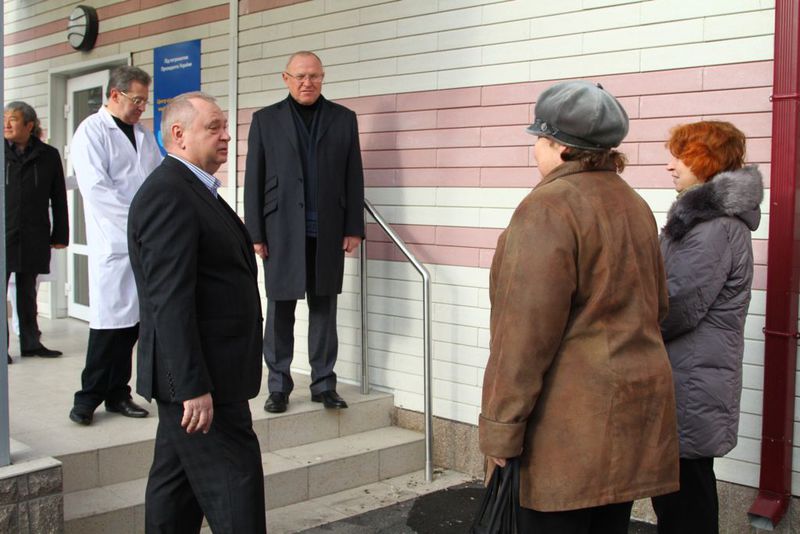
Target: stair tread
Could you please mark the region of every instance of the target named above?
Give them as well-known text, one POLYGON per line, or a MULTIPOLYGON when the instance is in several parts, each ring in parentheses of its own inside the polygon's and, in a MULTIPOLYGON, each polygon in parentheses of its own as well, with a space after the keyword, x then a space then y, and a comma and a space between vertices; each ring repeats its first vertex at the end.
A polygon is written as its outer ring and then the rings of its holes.
MULTIPOLYGON (((358 456, 374 451, 386 450, 424 440, 424 434, 396 427, 385 427, 355 434, 269 452, 262 453, 262 464, 266 476, 358 456)), ((138 479, 64 494, 64 513, 66 521, 92 516, 138 505, 143 503, 147 478, 138 479)))

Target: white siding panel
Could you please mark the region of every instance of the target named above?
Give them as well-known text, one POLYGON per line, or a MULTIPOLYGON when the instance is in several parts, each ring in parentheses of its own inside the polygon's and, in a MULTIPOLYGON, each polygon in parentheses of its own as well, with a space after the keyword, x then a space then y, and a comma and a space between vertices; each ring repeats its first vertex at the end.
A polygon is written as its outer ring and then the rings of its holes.
POLYGON ((433 304, 434 314, 438 321, 459 325, 465 325, 479 327, 489 325, 489 311, 484 309, 455 306, 444 304, 433 304))
POLYGON ((627 51, 549 59, 534 61, 530 63, 530 80, 556 80, 566 78, 583 77, 610 74, 636 72, 640 71, 640 51, 627 51))
POLYGON ((359 54, 361 59, 365 60, 388 57, 398 57, 435 51, 437 48, 437 38, 436 34, 423 35, 378 41, 359 45, 359 54))
POLYGON ((262 12, 262 26, 268 26, 278 23, 309 19, 325 14, 325 2, 322 0, 313 0, 291 5, 276 9, 267 10, 262 12))
POLYGON ((445 400, 435 397, 433 403, 433 409, 435 414, 439 417, 464 422, 470 424, 477 425, 479 415, 480 411, 478 407, 445 400))
MULTIPOLYGON (((478 385, 477 378, 478 375, 477 368, 455 364, 438 360, 432 361, 433 372, 433 376, 440 380, 448 382, 459 383, 473 386, 478 385)), ((469 403, 475 405, 473 401, 469 403)))
POLYGON ((485 24, 543 17, 549 15, 575 12, 581 10, 582 6, 582 0, 562 0, 558 2, 546 2, 526 0, 514 0, 500 4, 485 6, 483 9, 483 17, 482 22, 485 24))
POLYGON ((341 30, 328 31, 325 35, 325 43, 327 47, 355 44, 373 41, 379 41, 396 37, 397 33, 397 25, 395 21, 391 21, 375 24, 362 25, 341 30))
POLYGON ((639 26, 588 33, 584 35, 584 53, 594 53, 667 46, 679 44, 700 42, 703 38, 703 23, 701 19, 644 26, 639 26))
MULTIPOLYGON (((432 322, 432 340, 438 341, 478 347, 479 332, 480 328, 436 322, 432 322)), ((422 336, 422 326, 420 322, 420 329, 417 335, 422 336)))
POLYGON ((638 5, 623 5, 597 9, 586 10, 575 13, 557 14, 550 16, 530 20, 531 36, 536 37, 543 37, 570 34, 581 34, 615 28, 621 28, 638 25, 640 17, 640 9, 638 5))
POLYGON ((737 442, 737 446, 724 457, 733 460, 737 460, 749 463, 757 464, 760 460, 760 454, 761 444, 760 439, 744 438, 740 438, 737 442))
POLYGON ((732 40, 718 41, 647 49, 641 51, 641 70, 647 71, 689 67, 699 65, 712 65, 767 60, 771 60, 773 56, 773 41, 772 36, 759 36, 732 40))
POLYGON ((469 47, 526 40, 531 36, 530 23, 524 20, 505 23, 486 25, 473 28, 453 30, 431 35, 438 35, 438 43, 439 49, 448 49, 469 47))
MULTIPOLYGON (((479 26, 481 23, 481 12, 483 8, 479 7, 475 7, 454 11, 450 11, 442 13, 438 13, 410 18, 406 18, 398 20, 398 36, 422 34, 472 26, 479 26)), ((432 5, 432 2, 421 0, 424 3, 432 5)))
MULTIPOLYGON (((402 335, 411 337, 422 338, 423 334, 423 323, 421 319, 412 319, 370 312, 368 315, 368 323, 370 332, 381 332, 402 335)), ((434 326, 433 332, 435 339, 437 330, 434 326)))
POLYGON ((431 90, 437 88, 437 73, 433 72, 418 74, 410 74, 364 80, 359 81, 359 91, 358 95, 362 96, 382 94, 388 94, 396 92, 407 92, 431 90))
POLYGON ((765 10, 756 12, 740 13, 730 15, 704 18, 704 39, 709 41, 726 39, 750 37, 754 35, 772 35, 774 31, 774 10, 765 10))
POLYGON ((447 343, 435 342, 433 349, 434 358, 438 360, 480 368, 484 368, 488 359, 489 351, 483 348, 447 343))
POLYGON ((437 7, 436 3, 429 0, 401 0, 371 7, 367 7, 360 9, 359 14, 362 23, 369 23, 388 20, 411 18, 416 18, 419 16, 437 12, 437 7))
POLYGON ((482 50, 483 64, 488 65, 501 63, 516 62, 577 55, 581 53, 585 37, 578 34, 548 38, 484 46, 482 50))
POLYGON ((667 21, 679 20, 733 13, 759 10, 763 7, 758 0, 738 0, 734 2, 727 0, 705 0, 701 2, 688 2, 684 0, 654 0, 641 3, 642 24, 646 24, 667 21))
POLYGON ((440 380, 435 378, 433 382, 433 388, 437 394, 437 398, 443 399, 479 407, 481 399, 481 387, 440 380))
POLYGON ((445 284, 460 285, 469 287, 488 288, 489 273, 489 269, 442 265, 429 266, 434 282, 445 284))
POLYGON ((727 458, 722 458, 715 460, 714 469, 717 479, 743 485, 757 487, 759 479, 759 465, 754 463, 745 462, 727 458))
POLYGON ((482 61, 481 48, 468 48, 463 49, 434 52, 401 57, 397 58, 397 67, 398 73, 404 74, 434 71, 457 68, 471 67, 481 65, 482 61))

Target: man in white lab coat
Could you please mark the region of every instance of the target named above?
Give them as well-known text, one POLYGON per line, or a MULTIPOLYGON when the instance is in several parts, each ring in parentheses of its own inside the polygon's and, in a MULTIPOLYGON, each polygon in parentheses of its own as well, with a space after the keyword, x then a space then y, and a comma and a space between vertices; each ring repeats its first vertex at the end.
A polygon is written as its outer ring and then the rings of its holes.
POLYGON ((131 200, 147 177, 160 163, 162 158, 153 133, 140 125, 139 120, 147 105, 151 76, 135 66, 123 66, 112 70, 106 92, 107 104, 80 124, 73 137, 70 152, 80 191, 84 201, 89 264, 90 330, 85 367, 82 373, 81 389, 75 395, 74 405, 69 415, 72 421, 85 425, 91 424, 95 410, 103 401, 107 411, 130 417, 146 417, 148 412, 131 401, 129 381, 131 377, 133 346, 138 338, 139 308, 136 288, 127 248, 127 220, 131 200))

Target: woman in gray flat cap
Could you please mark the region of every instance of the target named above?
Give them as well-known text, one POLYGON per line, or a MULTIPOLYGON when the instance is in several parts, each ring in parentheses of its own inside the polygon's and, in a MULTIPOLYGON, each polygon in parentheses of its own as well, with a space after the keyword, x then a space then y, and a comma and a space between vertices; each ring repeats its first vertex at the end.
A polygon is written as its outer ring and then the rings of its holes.
POLYGON ((655 221, 648 204, 619 177, 626 158, 615 149, 628 132, 628 117, 618 101, 598 85, 576 81, 557 84, 542 92, 535 106, 536 121, 526 131, 538 137, 533 150, 543 179, 519 205, 497 245, 490 276, 491 318, 490 356, 485 373, 479 429, 481 451, 487 456, 487 480, 495 467, 514 457, 520 458, 519 519, 518 532, 626 534, 633 500, 674 491, 678 488, 678 450, 673 387, 669 363, 658 324, 667 311, 667 292, 655 221))

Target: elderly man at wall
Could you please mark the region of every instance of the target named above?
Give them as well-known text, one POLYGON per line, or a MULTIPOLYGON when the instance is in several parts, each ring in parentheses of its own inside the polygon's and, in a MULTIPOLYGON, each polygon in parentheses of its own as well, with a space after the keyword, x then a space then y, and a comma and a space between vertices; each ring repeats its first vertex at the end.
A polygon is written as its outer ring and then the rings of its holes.
MULTIPOLYGON (((25 102, 17 101, 5 105, 4 115, 6 206, 6 285, 12 272, 16 275, 16 309, 19 319, 19 337, 22 356, 56 357, 62 355, 60 351, 48 349, 41 342, 37 320, 36 279, 39 273, 49 273, 51 248, 61 249, 67 246, 69 237, 66 190, 61 157, 57 149, 41 141, 41 127, 35 110, 25 102), (52 208, 52 227, 50 213, 52 208)), ((8 354, 8 364, 13 362, 8 354)))
POLYGON ((290 369, 294 350, 295 303, 305 295, 309 310, 308 346, 311 369, 311 399, 329 408, 346 408, 348 404, 337 394, 334 368, 339 350, 336 326, 337 296, 342 291, 344 254, 358 247, 364 235, 363 198, 363 176, 356 116, 351 110, 326 100, 321 94, 324 71, 320 60, 313 52, 303 51, 291 56, 282 75, 290 94, 286 99, 255 112, 249 133, 245 177, 245 221, 254 243, 255 252, 263 259, 268 303, 264 339, 264 357, 269 370, 268 386, 270 394, 263 408, 270 412, 285 412, 293 386, 290 369))
POLYGON ((261 311, 257 280, 258 271, 249 236, 239 217, 218 194, 219 181, 212 175, 227 160, 228 130, 226 117, 212 98, 202 93, 186 93, 175 98, 164 110, 161 130, 168 156, 143 185, 131 204, 128 231, 128 246, 140 299, 141 335, 138 351, 137 391, 147 398, 156 397, 159 418, 154 457, 146 492, 145 519, 147 534, 199 532, 204 514, 215 533, 266 533, 263 471, 259 443, 254 432, 248 400, 258 394, 261 380, 261 311))
POLYGON ((678 450, 671 369, 660 334, 659 319, 667 312, 667 291, 654 218, 647 204, 617 174, 625 166, 624 156, 615 150, 628 131, 628 117, 618 101, 599 86, 577 81, 554 85, 541 94, 535 106, 535 121, 527 130, 538 137, 533 150, 543 179, 517 208, 508 227, 499 239, 490 274, 491 323, 490 355, 484 378, 482 408, 479 423, 480 449, 489 457, 488 474, 509 458, 520 457, 520 532, 563 534, 627 534, 632 500, 673 491, 678 487, 678 450))
POLYGON ((107 104, 80 124, 73 137, 70 151, 80 191, 84 201, 89 262, 90 329, 85 366, 81 379, 81 389, 75 394, 74 405, 68 417, 76 423, 86 425, 92 422, 94 410, 105 400, 106 410, 130 417, 146 417, 148 412, 131 401, 130 388, 132 350, 138 336, 139 309, 134 279, 128 254, 126 232, 129 206, 134 195, 149 174, 155 169, 162 159, 154 135, 138 123, 146 107, 151 76, 135 66, 122 66, 112 70, 106 92, 107 104))

